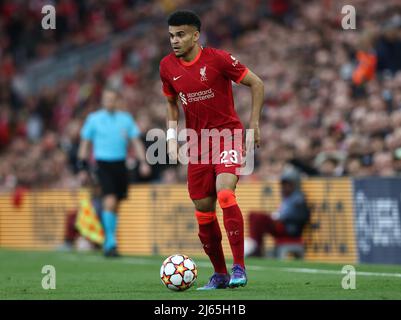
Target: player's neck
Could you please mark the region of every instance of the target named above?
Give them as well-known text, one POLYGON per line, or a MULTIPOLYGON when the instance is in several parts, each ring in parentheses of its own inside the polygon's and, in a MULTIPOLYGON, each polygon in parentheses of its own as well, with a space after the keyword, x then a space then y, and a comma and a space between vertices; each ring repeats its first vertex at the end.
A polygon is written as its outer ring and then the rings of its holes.
POLYGON ((180 58, 182 60, 186 62, 191 62, 196 58, 198 54, 201 49, 201 48, 199 44, 195 44, 195 46, 184 56, 180 58))
POLYGON ((105 111, 110 114, 114 114, 117 110, 118 109, 112 108, 113 109, 104 108, 105 111))

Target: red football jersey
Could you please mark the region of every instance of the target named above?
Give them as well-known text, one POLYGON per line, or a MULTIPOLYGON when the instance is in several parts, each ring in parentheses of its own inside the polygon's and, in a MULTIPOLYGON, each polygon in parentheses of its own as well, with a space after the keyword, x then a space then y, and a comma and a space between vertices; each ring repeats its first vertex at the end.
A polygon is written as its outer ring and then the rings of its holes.
POLYGON ((234 108, 234 103, 232 89, 232 81, 238 83, 246 76, 248 69, 230 54, 222 50, 207 47, 201 49, 193 61, 186 62, 178 58, 172 53, 162 59, 160 63, 160 75, 163 86, 163 93, 167 96, 179 96, 185 114, 186 124, 186 128, 194 129, 199 135, 202 129, 244 129, 234 108))

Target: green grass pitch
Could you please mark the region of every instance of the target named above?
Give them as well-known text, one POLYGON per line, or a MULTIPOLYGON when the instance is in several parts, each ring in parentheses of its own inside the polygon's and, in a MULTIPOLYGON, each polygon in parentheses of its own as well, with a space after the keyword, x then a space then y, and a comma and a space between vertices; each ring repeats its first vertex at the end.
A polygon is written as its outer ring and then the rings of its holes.
POLYGON ((206 258, 194 258, 199 270, 198 282, 186 292, 174 292, 164 287, 159 278, 160 266, 165 257, 141 257, 133 256, 110 260, 97 253, 26 252, 0 249, 0 299, 122 299, 139 300, 230 299, 242 300, 247 299, 263 300, 268 299, 373 299, 401 299, 401 267, 384 265, 356 265, 356 290, 344 290, 341 285, 341 281, 344 276, 341 271, 343 265, 290 261, 280 261, 261 259, 247 259, 249 281, 247 286, 243 288, 208 291, 196 291, 196 287, 204 284, 213 271, 206 258), (53 265, 56 270, 56 290, 43 290, 41 283, 44 276, 41 272, 43 265, 53 265))

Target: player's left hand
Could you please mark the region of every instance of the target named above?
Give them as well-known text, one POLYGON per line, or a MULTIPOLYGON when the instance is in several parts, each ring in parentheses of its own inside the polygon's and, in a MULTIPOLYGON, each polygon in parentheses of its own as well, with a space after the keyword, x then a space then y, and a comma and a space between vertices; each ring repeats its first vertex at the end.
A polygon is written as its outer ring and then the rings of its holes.
MULTIPOLYGON (((251 124, 249 128, 249 129, 253 130, 253 142, 255 147, 258 148, 260 147, 260 133, 259 124, 251 124)), ((246 146, 247 150, 249 150, 249 148, 252 143, 252 141, 247 141, 246 146)), ((252 137, 251 135, 250 139, 252 137)))
POLYGON ((79 183, 81 186, 85 186, 89 184, 90 178, 88 171, 82 170, 78 173, 78 179, 79 183))
POLYGON ((144 162, 141 162, 139 168, 139 172, 142 177, 148 177, 151 173, 151 168, 148 163, 144 162))

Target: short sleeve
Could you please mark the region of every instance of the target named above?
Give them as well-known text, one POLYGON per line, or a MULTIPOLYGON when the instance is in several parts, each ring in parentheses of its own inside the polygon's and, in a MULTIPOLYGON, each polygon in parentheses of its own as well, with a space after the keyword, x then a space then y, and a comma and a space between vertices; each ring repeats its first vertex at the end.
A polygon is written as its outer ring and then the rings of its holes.
POLYGON ((164 95, 168 97, 175 97, 177 94, 174 88, 173 87, 165 74, 163 69, 161 65, 159 70, 160 76, 162 83, 162 90, 164 95))
POLYGON ((134 119, 131 115, 128 115, 129 128, 128 129, 128 137, 131 139, 136 138, 140 136, 141 132, 134 119))
POLYGON ((233 81, 237 83, 241 82, 248 72, 248 68, 244 65, 240 63, 238 59, 229 53, 225 51, 216 49, 216 53, 218 57, 219 65, 223 74, 227 77, 233 81))
POLYGON ((86 140, 93 141, 95 129, 93 116, 91 115, 89 115, 86 119, 80 133, 81 139, 86 140))

